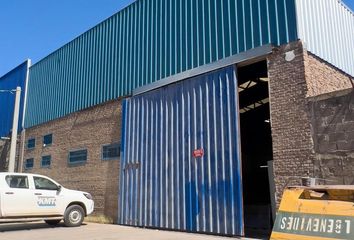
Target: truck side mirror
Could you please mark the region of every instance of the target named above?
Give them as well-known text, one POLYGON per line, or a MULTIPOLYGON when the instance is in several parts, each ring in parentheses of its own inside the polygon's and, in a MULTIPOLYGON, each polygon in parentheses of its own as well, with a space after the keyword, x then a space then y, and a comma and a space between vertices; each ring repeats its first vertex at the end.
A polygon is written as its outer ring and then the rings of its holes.
POLYGON ((57 187, 57 192, 59 193, 61 191, 62 187, 63 186, 59 185, 57 187))

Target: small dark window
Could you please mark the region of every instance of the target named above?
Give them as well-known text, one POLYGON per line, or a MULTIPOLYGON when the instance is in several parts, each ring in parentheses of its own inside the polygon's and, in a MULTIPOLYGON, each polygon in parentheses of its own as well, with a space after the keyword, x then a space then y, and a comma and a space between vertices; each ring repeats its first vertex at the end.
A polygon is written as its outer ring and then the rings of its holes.
POLYGON ((110 160, 119 158, 120 154, 120 144, 117 143, 115 144, 106 145, 102 146, 102 160, 110 160))
POLYGON ((29 149, 35 148, 35 140, 33 137, 32 139, 28 139, 27 146, 28 150, 29 149))
POLYGON ((58 186, 54 183, 48 179, 40 177, 33 177, 34 181, 34 184, 36 189, 45 190, 58 190, 58 186))
POLYGON ((51 156, 49 155, 47 156, 42 156, 41 162, 41 166, 42 168, 46 168, 50 167, 51 163, 51 156))
POLYGON ((10 188, 18 188, 29 189, 28 180, 27 176, 11 175, 9 175, 5 177, 7 183, 10 188))
POLYGON ((83 150, 70 151, 69 154, 69 158, 68 160, 70 165, 83 164, 87 161, 87 149, 83 149, 83 150))
POLYGON ((47 134, 49 135, 45 135, 43 138, 43 145, 51 145, 52 143, 52 134, 47 134))
POLYGON ((28 169, 26 170, 31 169, 34 167, 34 159, 32 158, 28 158, 30 159, 26 159, 25 162, 25 169, 28 169))

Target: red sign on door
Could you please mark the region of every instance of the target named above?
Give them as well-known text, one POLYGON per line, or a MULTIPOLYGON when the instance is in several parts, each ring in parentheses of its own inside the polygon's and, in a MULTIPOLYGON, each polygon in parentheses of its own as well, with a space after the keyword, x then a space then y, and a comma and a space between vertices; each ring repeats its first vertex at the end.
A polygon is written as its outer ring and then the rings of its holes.
POLYGON ((197 149, 193 151, 193 157, 195 158, 202 157, 204 154, 204 150, 202 149, 197 149))

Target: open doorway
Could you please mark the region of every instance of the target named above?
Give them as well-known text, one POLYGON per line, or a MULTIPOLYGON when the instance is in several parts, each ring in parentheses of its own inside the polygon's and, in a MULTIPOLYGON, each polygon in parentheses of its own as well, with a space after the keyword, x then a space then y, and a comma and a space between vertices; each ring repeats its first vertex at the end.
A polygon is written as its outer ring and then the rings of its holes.
POLYGON ((240 117, 241 139, 242 167, 243 183, 244 217, 245 230, 246 236, 252 236, 257 237, 266 236, 271 232, 272 222, 272 209, 270 195, 270 190, 268 168, 268 161, 273 160, 272 149, 272 144, 270 118, 270 113, 268 83, 267 65, 266 61, 262 61, 246 66, 238 67, 239 99, 240 117))

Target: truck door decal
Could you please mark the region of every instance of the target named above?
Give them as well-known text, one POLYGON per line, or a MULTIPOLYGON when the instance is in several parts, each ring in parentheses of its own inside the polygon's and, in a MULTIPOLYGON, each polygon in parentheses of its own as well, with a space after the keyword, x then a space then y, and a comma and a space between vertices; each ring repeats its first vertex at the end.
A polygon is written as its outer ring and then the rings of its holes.
POLYGON ((40 207, 55 207, 56 205, 56 198, 54 197, 45 197, 39 196, 41 197, 38 197, 37 201, 37 205, 40 207))

